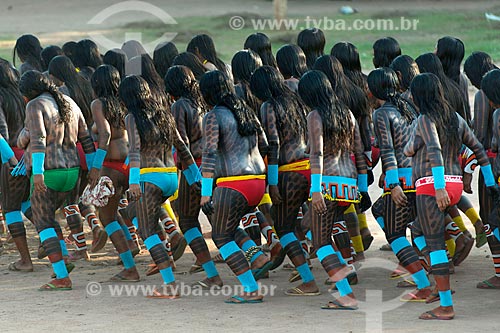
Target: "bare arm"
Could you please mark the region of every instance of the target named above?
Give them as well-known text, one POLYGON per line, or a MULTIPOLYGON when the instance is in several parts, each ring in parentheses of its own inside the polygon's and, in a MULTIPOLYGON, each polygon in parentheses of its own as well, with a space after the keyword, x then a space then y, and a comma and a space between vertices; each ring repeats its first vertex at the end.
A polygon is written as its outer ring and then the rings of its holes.
POLYGON ((202 173, 204 178, 213 178, 215 173, 215 167, 217 158, 217 154, 219 139, 219 125, 214 111, 210 111, 204 118, 203 123, 203 136, 205 141, 204 144, 202 158, 202 173))
POLYGON ((106 119, 103 112, 102 103, 100 100, 94 100, 91 105, 91 110, 93 119, 96 126, 99 138, 98 141, 98 148, 107 151, 109 146, 111 135, 111 128, 108 121, 106 119))
POLYGON ((171 111, 176 123, 177 129, 182 140, 189 149, 190 141, 186 124, 187 120, 186 119, 189 113, 190 109, 190 105, 186 101, 180 100, 172 105, 171 111))
POLYGON ((140 151, 141 147, 140 140, 140 136, 137 129, 134 116, 132 114, 128 114, 125 119, 126 129, 128 134, 129 148, 129 168, 140 168, 140 151))

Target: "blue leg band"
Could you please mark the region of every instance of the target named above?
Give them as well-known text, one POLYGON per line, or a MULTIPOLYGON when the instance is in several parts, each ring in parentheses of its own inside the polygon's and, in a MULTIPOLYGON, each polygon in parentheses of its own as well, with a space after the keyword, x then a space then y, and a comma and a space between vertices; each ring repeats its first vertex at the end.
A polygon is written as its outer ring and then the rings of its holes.
POLYGON ((376 218, 376 221, 383 230, 385 226, 385 222, 383 217, 381 216, 380 216, 376 218))
POLYGON ((213 261, 211 260, 203 264, 202 265, 202 266, 206 273, 207 277, 208 278, 212 278, 219 275, 219 274, 213 261))
POLYGON ((54 228, 48 228, 43 230, 39 233, 40 241, 42 243, 46 240, 53 237, 58 238, 54 228))
POLYGON ((394 253, 395 254, 399 253, 401 250, 407 247, 411 247, 411 246, 410 242, 405 238, 407 237, 399 237, 390 244, 394 253))
POLYGON ((123 229, 122 228, 121 225, 116 221, 114 221, 105 226, 105 230, 109 237, 110 237, 116 232, 123 229))
POLYGON ((451 290, 446 290, 448 291, 439 291, 440 298, 440 302, 441 306, 445 307, 449 306, 453 306, 452 295, 451 290))
POLYGON ((190 244, 193 240, 197 238, 202 237, 202 235, 199 229, 195 227, 188 230, 184 233, 184 236, 188 244, 190 244))
POLYGON ((423 236, 419 236, 414 239, 414 242, 418 249, 421 251, 427 246, 426 244, 425 237, 423 236))
POLYGON ((69 256, 69 252, 68 251, 67 246, 64 240, 59 240, 61 249, 62 256, 65 257, 69 256))
POLYGON ((7 226, 11 224, 16 223, 23 222, 23 219, 20 211, 13 211, 5 214, 5 218, 7 226))
POLYGON ((283 248, 286 248, 286 246, 295 241, 299 241, 293 232, 291 232, 284 235, 280 238, 280 242, 283 248))
POLYGON ((237 242, 232 241, 228 243, 227 243, 224 245, 219 249, 220 253, 224 260, 225 260, 231 255, 239 251, 240 251, 240 249, 236 243, 237 242))
POLYGON ((310 229, 306 234, 306 236, 311 242, 312 240, 312 233, 310 229))
POLYGON ((242 250, 246 252, 247 250, 253 246, 256 246, 256 243, 252 240, 250 239, 248 240, 244 243, 243 244, 241 247, 242 250))
POLYGON ((412 273, 412 277, 415 282, 417 286, 417 289, 422 289, 427 287, 430 286, 430 283, 428 278, 424 270, 422 268, 421 270, 413 274, 412 273))
POLYGON ((498 227, 494 229, 493 232, 494 236, 496 237, 499 242, 500 240, 500 228, 498 227))
POLYGON ((136 229, 139 229, 139 226, 137 217, 134 217, 132 220, 132 224, 134 225, 136 229))
POLYGON ((343 279, 337 282, 336 283, 335 285, 341 297, 343 297, 352 293, 352 290, 346 277, 343 279))
POLYGON ((247 292, 254 292, 258 290, 258 285, 253 276, 251 270, 247 270, 246 272, 242 274, 237 276, 237 277, 240 282, 244 287, 244 291, 247 292))
POLYGON ((21 211, 22 211, 24 215, 30 207, 31 209, 31 202, 32 201, 28 200, 24 202, 22 202, 21 207, 21 211))
POLYGON ((125 269, 129 269, 135 267, 135 262, 133 258, 132 254, 130 250, 128 250, 124 252, 119 254, 120 257, 123 263, 125 269))
POLYGON ((336 254, 334 248, 330 245, 325 245, 318 249, 316 252, 318 259, 320 262, 323 261, 324 258, 330 255, 334 255, 336 254))
POLYGON ((148 251, 152 248, 157 245, 162 244, 162 243, 158 235, 157 234, 153 234, 155 235, 149 236, 145 241, 144 239, 144 244, 146 247, 148 251))
POLYGON ((307 283, 313 281, 314 279, 314 277, 307 263, 304 263, 296 268, 302 279, 303 283, 307 283))
POLYGON ((159 271, 165 284, 169 284, 175 282, 175 278, 173 272, 172 267, 168 267, 159 271))
POLYGON ((439 251, 434 251, 430 252, 431 267, 432 266, 440 264, 448 264, 448 258, 445 250, 437 250, 439 251))
POLYGON ((125 238, 127 241, 131 241, 132 239, 132 237, 128 228, 126 225, 120 225, 121 228, 124 234, 125 238))
POLYGON ((57 279, 61 279, 66 278, 69 276, 65 263, 63 260, 60 260, 60 261, 53 263, 52 262, 52 267, 57 279))

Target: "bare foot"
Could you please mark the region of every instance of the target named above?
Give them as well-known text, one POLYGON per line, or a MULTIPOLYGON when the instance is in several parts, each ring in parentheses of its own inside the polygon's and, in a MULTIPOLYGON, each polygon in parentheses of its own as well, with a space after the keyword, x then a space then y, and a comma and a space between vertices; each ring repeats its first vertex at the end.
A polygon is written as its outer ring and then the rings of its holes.
POLYGON ((145 297, 149 298, 172 299, 175 299, 180 298, 180 294, 179 294, 177 286, 175 282, 172 282, 174 283, 164 285, 161 287, 155 288, 155 289, 151 295, 145 297))
POLYGON ((259 256, 258 256, 251 265, 251 269, 253 270, 258 269, 262 267, 271 260, 269 258, 267 255, 263 254, 259 256))
POLYGON ((122 270, 122 271, 111 278, 110 281, 119 282, 136 282, 140 281, 140 276, 138 272, 136 267, 132 267, 134 268, 126 269, 122 270))
POLYGON ((87 251, 88 250, 77 250, 75 251, 69 255, 69 260, 72 261, 77 261, 82 259, 88 261, 90 260, 90 257, 87 251))
POLYGON ((334 300, 329 302, 326 306, 323 306, 322 309, 339 310, 354 310, 358 309, 358 303, 353 294, 351 292, 351 294, 335 299, 334 300))
POLYGON ((31 261, 30 259, 30 261, 19 259, 18 261, 14 262, 11 263, 8 267, 9 270, 14 271, 29 272, 33 272, 33 265, 31 261))
POLYGON ((452 306, 447 307, 443 307, 441 306, 436 308, 431 311, 428 311, 422 314, 419 318, 425 320, 449 320, 453 319, 455 314, 452 306))
POLYGON ((206 278, 202 280, 197 282, 198 283, 194 284, 200 286, 205 289, 210 289, 214 287, 219 287, 219 288, 223 286, 223 282, 219 275, 216 276, 211 278, 206 278))
POLYGON ((309 281, 311 282, 303 283, 294 288, 290 289, 285 292, 286 295, 297 296, 313 296, 320 295, 319 289, 315 282, 316 281, 309 281))
POLYGON ((482 289, 500 289, 500 277, 492 276, 490 279, 482 281, 477 284, 477 288, 482 289))

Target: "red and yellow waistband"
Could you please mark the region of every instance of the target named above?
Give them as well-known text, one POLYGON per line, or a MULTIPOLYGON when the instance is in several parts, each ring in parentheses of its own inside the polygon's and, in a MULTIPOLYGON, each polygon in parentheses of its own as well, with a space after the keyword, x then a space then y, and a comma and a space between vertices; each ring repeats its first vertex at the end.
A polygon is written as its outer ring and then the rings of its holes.
MULTIPOLYGON (((418 187, 430 184, 434 184, 434 178, 433 176, 429 176, 427 177, 423 177, 417 180, 415 184, 416 187, 419 188, 418 187)), ((462 176, 452 175, 445 175, 445 182, 448 183, 462 183, 462 176)))
POLYGON ((310 170, 310 163, 309 159, 304 159, 295 162, 279 166, 278 171, 281 172, 286 172, 303 171, 310 170))
POLYGON ((243 181, 250 180, 264 180, 266 179, 266 175, 240 175, 242 176, 237 176, 221 177, 216 180, 216 184, 218 184, 226 182, 243 181))

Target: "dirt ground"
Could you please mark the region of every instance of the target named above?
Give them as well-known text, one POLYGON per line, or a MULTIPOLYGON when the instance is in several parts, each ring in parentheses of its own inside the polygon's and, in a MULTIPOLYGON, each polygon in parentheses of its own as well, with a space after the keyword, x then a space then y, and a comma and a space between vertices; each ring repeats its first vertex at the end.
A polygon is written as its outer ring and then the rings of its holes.
MULTIPOLYGON (((285 290, 297 284, 288 283, 289 272, 280 268, 272 272, 269 279, 261 280, 263 286, 276 286, 274 296, 266 297, 264 304, 246 305, 230 305, 223 302, 226 296, 187 296, 177 300, 151 300, 141 296, 112 297, 108 284, 102 284, 102 294, 93 297, 87 289, 90 282, 104 282, 121 269, 116 264, 116 253, 109 242, 101 253, 93 254, 90 262, 78 261, 75 270, 71 275, 75 290, 67 292, 41 293, 36 288, 48 281, 51 270, 47 260, 34 259, 35 273, 10 272, 7 268, 9 263, 17 259, 17 253, 13 245, 6 244, 0 259, 0 320, 3 332, 52 332, 79 331, 94 332, 180 330, 192 332, 244 332, 267 330, 284 333, 290 330, 320 332, 377 332, 380 327, 386 332, 471 332, 497 332, 500 325, 498 317, 500 294, 496 291, 483 291, 475 288, 476 283, 493 275, 493 266, 487 246, 480 249, 474 248, 469 258, 458 268, 452 278, 452 287, 457 291, 454 298, 457 317, 451 322, 426 322, 416 319, 420 313, 432 309, 433 305, 400 303, 398 299, 404 290, 395 288, 396 280, 389 280, 390 270, 394 268, 396 260, 392 253, 377 250, 385 242, 383 233, 368 212, 369 225, 376 240, 366 254, 367 260, 358 271, 360 283, 352 288, 362 302, 360 311, 348 312, 333 312, 319 309, 331 298, 324 283, 326 274, 317 260, 313 260, 313 272, 323 295, 315 297, 291 297, 283 295, 285 290), (371 295, 365 303, 365 294, 371 295)), ((87 0, 84 5, 79 1, 54 0, 33 3, 29 0, 0 0, 0 33, 17 36, 21 33, 69 34, 88 30, 87 21, 102 9, 120 1, 112 0, 87 0)), ((218 15, 237 12, 259 12, 271 10, 271 2, 251 0, 247 1, 150 0, 174 17, 205 15, 218 15)), ((362 10, 374 10, 388 6, 392 9, 410 10, 424 6, 443 9, 464 10, 471 8, 489 8, 497 3, 493 1, 390 1, 319 1, 326 6, 350 5, 362 10)), ((177 263, 176 279, 189 285, 203 278, 202 272, 190 276, 187 272, 195 259, 189 250, 177 263)), ((149 254, 145 252, 136 257, 142 280, 135 285, 151 286, 160 284, 160 276, 146 277, 144 273, 150 260, 149 254)), ((307 1, 289 0, 289 14, 322 12, 322 5, 310 6, 307 1)), ((227 285, 237 285, 237 280, 225 264, 217 264, 220 274, 227 285)), ((32 258, 36 258, 37 237, 34 228, 27 223, 32 258)), ((123 14, 106 23, 103 29, 128 22, 134 17, 123 14)), ((371 186, 371 195, 373 202, 380 193, 376 186, 371 186)), ((477 209, 477 195, 469 196, 477 209)), ((211 228, 203 217, 204 232, 211 228)))

